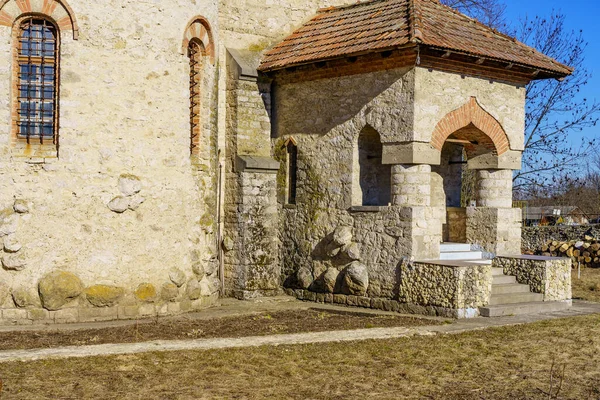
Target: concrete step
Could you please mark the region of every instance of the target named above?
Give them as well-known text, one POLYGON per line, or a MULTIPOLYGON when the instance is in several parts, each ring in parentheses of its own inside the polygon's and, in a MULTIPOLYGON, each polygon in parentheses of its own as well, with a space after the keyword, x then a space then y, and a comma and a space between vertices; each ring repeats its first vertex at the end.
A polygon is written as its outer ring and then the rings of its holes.
POLYGON ((492 290, 492 294, 490 298, 489 305, 493 305, 512 304, 519 303, 542 302, 543 300, 543 295, 538 293, 525 292, 519 293, 496 294, 492 290))
POLYGON ((492 283, 492 285, 507 284, 517 283, 515 276, 502 275, 500 276, 493 276, 492 283))
POLYGON ((564 301, 566 302, 535 302, 521 303, 497 305, 492 305, 485 307, 481 307, 479 308, 481 316, 486 317, 494 317, 529 314, 560 311, 567 309, 571 306, 571 302, 564 301))
POLYGON ((440 251, 443 252, 468 252, 472 249, 471 248, 470 244, 445 242, 447 243, 441 243, 440 246, 440 251))
MULTIPOLYGON (((496 267, 492 268, 492 276, 500 276, 504 275, 503 268, 494 268, 496 267)), ((489 260, 490 262, 491 264, 491 260, 489 260)))
POLYGON ((507 284, 493 284, 491 291, 492 295, 497 295, 515 293, 529 293, 530 289, 529 285, 514 283, 507 284))
POLYGON ((453 252, 440 252, 440 260, 477 260, 482 259, 482 252, 478 251, 470 251, 466 252, 458 251, 453 252))
POLYGON ((483 265, 490 265, 492 264, 492 260, 482 259, 478 259, 480 260, 461 260, 467 263, 483 265))

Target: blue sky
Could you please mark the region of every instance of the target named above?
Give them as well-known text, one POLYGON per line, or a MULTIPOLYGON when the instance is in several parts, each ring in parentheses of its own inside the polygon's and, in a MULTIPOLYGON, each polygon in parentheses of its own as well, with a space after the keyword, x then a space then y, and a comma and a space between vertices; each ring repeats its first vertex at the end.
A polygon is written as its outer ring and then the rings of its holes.
MULTIPOLYGON (((525 16, 533 17, 537 14, 541 17, 550 15, 553 10, 559 11, 566 16, 566 25, 573 30, 583 30, 583 36, 589 44, 585 54, 585 63, 587 68, 592 74, 592 78, 581 95, 589 100, 593 99, 600 100, 600 3, 596 0, 571 0, 566 2, 562 0, 503 0, 507 7, 507 22, 512 23, 525 16)), ((587 137, 596 137, 600 141, 600 126, 581 132, 587 137)))

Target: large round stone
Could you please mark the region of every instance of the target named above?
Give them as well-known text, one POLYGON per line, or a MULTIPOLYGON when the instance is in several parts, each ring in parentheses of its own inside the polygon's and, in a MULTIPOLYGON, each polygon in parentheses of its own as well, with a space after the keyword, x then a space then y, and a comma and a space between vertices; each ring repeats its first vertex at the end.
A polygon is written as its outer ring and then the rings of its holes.
POLYGON ((38 288, 43 307, 49 310, 57 310, 80 295, 83 290, 83 286, 81 280, 75 275, 69 272, 61 271, 53 271, 42 278, 39 283, 38 288))
POLYGON ((201 280, 206 275, 206 271, 204 265, 202 261, 195 261, 192 265, 192 270, 195 275, 196 275, 198 280, 201 280))
POLYGON ((312 284, 313 280, 313 275, 311 271, 307 268, 300 268, 297 273, 296 277, 300 288, 304 289, 308 289, 308 287, 312 284))
POLYGON ((208 296, 212 295, 215 291, 215 287, 213 283, 209 279, 205 277, 205 278, 200 281, 199 281, 201 296, 208 296))
POLYGON ((18 288, 12 291, 12 297, 14 302, 17 307, 22 308, 33 306, 39 306, 39 298, 37 294, 33 291, 28 290, 23 288, 18 288))
POLYGON ((145 302, 152 302, 156 300, 157 292, 155 286, 150 283, 141 283, 137 288, 134 293, 135 297, 139 300, 145 302))
POLYGON ((191 278, 188 282, 186 286, 186 293, 187 297, 191 300, 196 300, 200 298, 202 294, 201 287, 199 281, 195 278, 191 278))
POLYGON ((2 306, 5 302, 9 296, 10 292, 10 288, 5 283, 1 282, 0 283, 0 306, 2 306))
POLYGON ((335 288, 339 273, 339 272, 336 268, 330 267, 325 272, 322 277, 322 281, 323 287, 324 290, 329 293, 333 293, 335 288))
POLYGON ((346 268, 344 276, 344 281, 343 290, 345 294, 355 295, 360 296, 364 296, 367 291, 369 283, 368 271, 366 266, 358 261, 354 261, 346 268))
POLYGON ((85 289, 85 294, 88 301, 93 305, 97 307, 109 307, 113 306, 120 300, 124 293, 124 289, 119 287, 106 285, 94 285, 85 289))
POLYGON ((163 283, 161 290, 161 299, 165 301, 174 301, 177 297, 179 293, 178 288, 174 283, 169 282, 164 284, 163 283))
POLYGON ((349 245, 352 241, 352 227, 348 226, 338 226, 334 231, 332 241, 338 246, 342 246, 349 245))
POLYGON ((119 176, 119 181, 118 183, 119 189, 124 196, 131 196, 141 191, 142 185, 139 177, 131 174, 123 174, 119 176))
POLYGON ((172 283, 174 283, 177 287, 181 287, 186 281, 186 276, 180 269, 174 268, 169 272, 169 277, 172 283))

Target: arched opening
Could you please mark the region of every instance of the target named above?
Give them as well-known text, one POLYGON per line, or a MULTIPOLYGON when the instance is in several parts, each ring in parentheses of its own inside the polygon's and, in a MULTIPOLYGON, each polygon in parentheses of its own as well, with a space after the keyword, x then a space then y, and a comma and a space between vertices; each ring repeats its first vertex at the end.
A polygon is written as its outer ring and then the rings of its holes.
MULTIPOLYGON (((435 207, 446 207, 446 218, 443 227, 443 241, 463 243, 467 242, 467 218, 466 207, 475 206, 482 191, 478 190, 477 169, 497 169, 499 156, 507 152, 510 148, 508 137, 500 124, 494 117, 481 107, 475 98, 471 97, 469 101, 459 108, 447 114, 436 126, 432 134, 431 145, 440 151, 440 165, 432 167, 431 205, 435 207)), ((501 186, 507 186, 511 183, 502 181, 497 183, 501 186)))
POLYGON ((495 145, 488 136, 472 124, 470 124, 448 136, 442 147, 440 161, 440 165, 432 167, 432 206, 442 206, 446 208, 446 218, 442 233, 444 242, 466 243, 467 239, 467 230, 466 226, 467 220, 466 207, 475 206, 476 174, 476 170, 469 168, 469 163, 478 158, 484 158, 497 157, 495 145))
POLYGON ((46 18, 36 16, 23 18, 19 23, 15 46, 15 68, 17 72, 13 86, 16 99, 13 119, 16 130, 16 138, 29 144, 52 145, 58 146, 58 79, 59 57, 59 36, 57 27, 46 18))
POLYGON ((360 132, 355 148, 355 163, 353 193, 353 201, 355 205, 374 206, 387 206, 391 200, 391 166, 382 164, 382 145, 379 134, 373 127, 367 126, 360 132))

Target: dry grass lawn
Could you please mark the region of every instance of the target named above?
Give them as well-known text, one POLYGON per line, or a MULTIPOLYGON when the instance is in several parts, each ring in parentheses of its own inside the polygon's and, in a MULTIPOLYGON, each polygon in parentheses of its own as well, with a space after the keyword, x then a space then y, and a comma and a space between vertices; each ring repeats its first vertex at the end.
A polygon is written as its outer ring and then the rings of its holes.
POLYGON ((572 270, 572 284, 573 298, 591 301, 600 302, 600 268, 585 268, 581 270, 581 279, 578 279, 577 269, 576 268, 572 270))
POLYGON ((291 310, 257 314, 206 319, 195 319, 184 316, 161 319, 149 322, 118 327, 72 330, 14 331, 0 332, 0 350, 42 348, 76 345, 83 345, 113 343, 131 343, 158 340, 257 336, 278 334, 387 327, 409 327, 441 324, 439 320, 411 316, 371 314, 357 310, 339 311, 319 309, 310 309, 306 310, 291 310))
POLYGON ((0 364, 0 376, 4 382, 3 399, 198 399, 419 399, 600 399, 600 315, 555 320, 514 327, 497 328, 454 335, 416 337, 392 340, 203 351, 155 353, 136 355, 0 364), (554 393, 562 375, 564 379, 558 397, 549 396, 552 365, 559 371, 552 377, 554 393))

